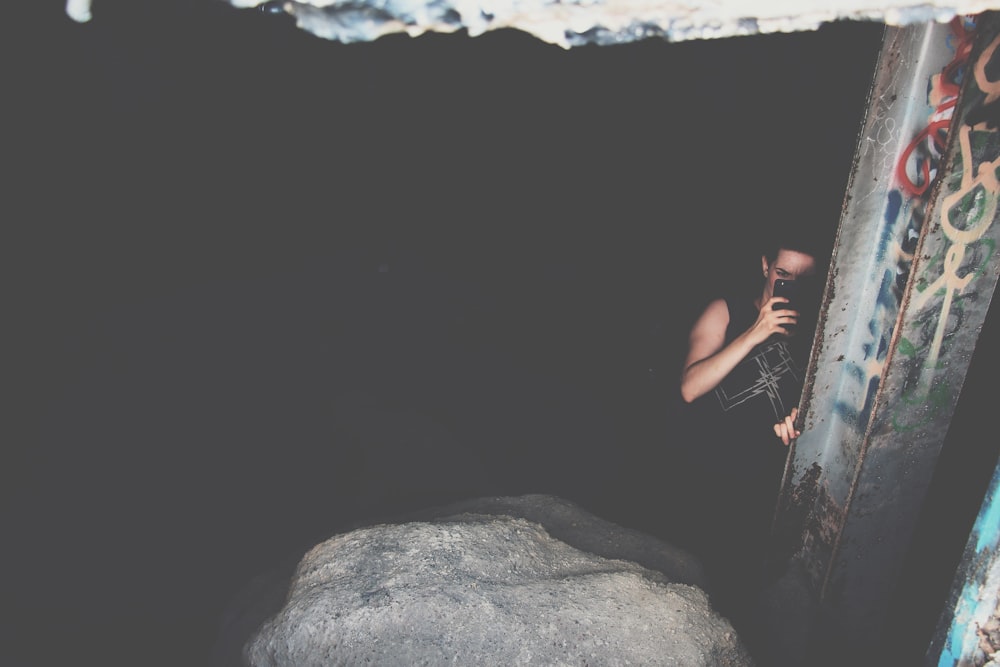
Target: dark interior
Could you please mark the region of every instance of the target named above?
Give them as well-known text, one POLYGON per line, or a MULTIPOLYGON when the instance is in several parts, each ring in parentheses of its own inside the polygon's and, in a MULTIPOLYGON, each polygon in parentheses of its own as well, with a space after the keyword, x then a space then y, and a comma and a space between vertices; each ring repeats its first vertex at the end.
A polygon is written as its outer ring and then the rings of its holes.
MULTIPOLYGON (((5 62, 6 276, 10 424, 0 487, 4 541, 2 664, 207 665, 223 611, 250 578, 338 531, 413 509, 476 496, 551 493, 573 500, 595 514, 670 540, 673 513, 663 481, 672 465, 671 407, 686 330, 704 302, 731 281, 757 275, 756 239, 771 221, 799 220, 832 243, 883 28, 876 23, 834 23, 817 31, 671 44, 659 41, 564 50, 519 32, 386 37, 363 45, 326 42, 294 28, 286 17, 209 2, 95 2, 93 22, 79 26, 65 17, 61 2, 32 2, 4 23, 4 41, 18 56, 5 62)), ((997 454, 981 433, 996 353, 978 351, 917 539, 922 553, 907 563, 892 629, 915 656, 925 648, 997 454)))

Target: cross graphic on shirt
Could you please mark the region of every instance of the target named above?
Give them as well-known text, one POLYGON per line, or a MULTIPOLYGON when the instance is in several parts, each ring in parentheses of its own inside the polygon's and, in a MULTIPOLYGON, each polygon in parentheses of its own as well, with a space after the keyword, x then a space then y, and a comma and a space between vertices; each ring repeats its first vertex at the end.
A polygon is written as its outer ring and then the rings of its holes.
POLYGON ((779 391, 780 380, 787 375, 797 382, 799 376, 787 345, 783 340, 770 344, 754 355, 747 358, 716 388, 715 393, 724 412, 757 396, 766 395, 771 404, 776 420, 780 420, 788 414, 779 391))

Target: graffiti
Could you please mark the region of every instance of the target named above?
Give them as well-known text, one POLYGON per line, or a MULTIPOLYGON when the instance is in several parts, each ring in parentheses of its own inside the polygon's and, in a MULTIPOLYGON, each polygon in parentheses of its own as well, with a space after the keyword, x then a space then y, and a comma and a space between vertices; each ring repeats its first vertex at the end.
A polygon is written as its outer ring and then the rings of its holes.
POLYGON ((1000 496, 1000 467, 995 472, 966 546, 958 573, 961 577, 961 584, 953 587, 949 597, 949 607, 932 645, 943 643, 937 663, 939 667, 954 667, 961 665, 986 664, 985 656, 991 655, 1000 648, 997 644, 1000 610, 995 593, 1000 582, 1000 496))
POLYGON ((957 17, 950 22, 949 48, 953 54, 952 60, 937 74, 930 78, 927 98, 933 109, 926 126, 911 138, 899 158, 896 148, 905 140, 905 128, 891 112, 897 100, 895 80, 881 92, 871 105, 872 129, 864 138, 862 156, 869 160, 875 173, 894 173, 900 189, 909 198, 920 197, 933 180, 937 164, 945 148, 948 129, 960 87, 962 67, 969 57, 974 35, 974 21, 957 17))
MULTIPOLYGON (((846 401, 837 402, 836 411, 849 423, 864 429, 873 412, 898 313, 907 287, 922 229, 925 225, 927 204, 930 198, 929 190, 946 149, 947 135, 960 91, 962 77, 970 55, 975 32, 972 20, 955 17, 950 24, 951 60, 936 74, 929 77, 927 101, 931 109, 926 123, 906 145, 895 164, 884 160, 876 167, 879 173, 894 173, 896 186, 887 193, 883 215, 882 236, 878 241, 878 262, 884 267, 871 317, 868 322, 869 341, 863 344, 863 359, 847 370, 865 391, 859 405, 846 401)), ((889 112, 880 98, 877 122, 869 139, 886 155, 896 155, 883 150, 904 141, 893 119, 883 117, 889 112)))
POLYGON ((953 37, 957 43, 954 49, 954 57, 938 74, 931 77, 928 99, 934 110, 926 127, 917 134, 905 149, 897 165, 896 176, 900 188, 912 197, 920 197, 925 193, 933 180, 934 172, 946 147, 948 130, 960 90, 961 74, 971 52, 975 32, 972 25, 966 25, 958 16, 950 22, 953 37), (910 170, 918 176, 914 179, 910 177, 910 170))
POLYGON ((876 299, 875 312, 868 323, 869 342, 862 344, 863 358, 861 364, 851 363, 845 369, 846 373, 865 389, 863 404, 859 407, 844 401, 839 401, 836 406, 836 412, 849 423, 860 425, 867 424, 874 408, 879 382, 887 355, 892 329, 882 330, 878 322, 893 321, 888 316, 898 310, 899 297, 895 292, 896 279, 892 271, 887 270, 883 273, 876 299))
MULTIPOLYGON (((913 312, 895 350, 915 368, 905 382, 899 410, 891 425, 895 430, 911 430, 932 422, 951 405, 952 394, 947 387, 934 385, 946 341, 964 325, 966 300, 978 298, 969 288, 972 281, 985 273, 996 243, 985 234, 996 214, 998 199, 996 133, 990 131, 1000 116, 1000 83, 997 79, 1000 53, 996 39, 969 69, 969 61, 975 38, 975 19, 966 17, 951 20, 950 45, 954 51, 949 63, 929 79, 927 97, 931 110, 925 125, 909 140, 893 168, 895 187, 887 193, 877 259, 884 268, 868 326, 869 339, 862 344, 862 359, 846 370, 864 392, 852 401, 839 401, 835 410, 849 423, 864 429, 874 410, 897 320, 915 264, 917 247, 927 219, 932 185, 948 147, 949 133, 964 78, 971 74, 978 88, 972 101, 963 105, 968 111, 955 139, 959 147, 957 161, 942 189, 939 210, 935 212, 947 247, 935 255, 922 258, 921 275, 910 298, 913 312)), ((877 149, 899 139, 897 127, 881 108, 868 141, 877 149)))
POLYGON ((873 117, 872 129, 864 138, 862 156, 870 162, 874 171, 878 173, 887 173, 891 172, 895 158, 894 147, 900 143, 902 133, 897 124, 897 119, 891 115, 893 105, 896 101, 896 95, 887 96, 884 91, 872 105, 871 112, 873 117))
POLYGON ((908 381, 902 397, 903 406, 927 406, 921 411, 905 410, 913 421, 905 423, 897 416, 892 420, 895 430, 912 430, 933 420, 950 405, 951 396, 947 388, 935 385, 946 341, 964 325, 964 300, 977 296, 970 287, 977 278, 984 276, 996 250, 995 240, 985 235, 996 220, 1000 198, 1000 146, 995 117, 977 112, 996 104, 1000 96, 1000 79, 993 81, 988 78, 988 72, 996 70, 988 65, 1000 60, 1000 34, 978 59, 971 72, 980 93, 965 121, 956 131, 958 153, 952 174, 943 184, 937 217, 945 242, 945 247, 934 256, 927 258, 927 265, 916 284, 911 303, 914 313, 911 329, 899 342, 898 353, 915 361, 917 376, 908 381))
POLYGON ((909 143, 903 151, 895 169, 897 190, 890 193, 887 214, 907 208, 910 216, 900 238, 896 266, 896 307, 900 304, 908 280, 921 230, 924 228, 928 190, 936 175, 938 166, 946 149, 948 132, 961 87, 961 80, 970 55, 975 33, 974 24, 955 17, 950 23, 954 54, 950 62, 937 74, 930 77, 928 100, 933 109, 927 124, 909 143))
POLYGON ((973 73, 979 89, 977 99, 967 115, 967 124, 974 126, 980 126, 984 129, 996 129, 1000 123, 1000 72, 997 71, 1000 66, 1000 47, 995 39, 984 52, 983 56, 978 60, 973 73), (999 77, 995 81, 990 78, 991 72, 999 77))
MULTIPOLYGON (((888 51, 896 60, 882 59, 886 69, 915 60, 912 79, 928 83, 926 108, 916 100, 896 115, 916 117, 899 138, 899 161, 889 165, 894 182, 881 184, 883 194, 863 209, 849 211, 845 221, 870 226, 854 237, 849 232, 837 243, 844 260, 834 266, 825 307, 834 311, 824 323, 822 350, 814 359, 836 358, 839 367, 820 377, 832 381, 818 385, 819 404, 833 393, 839 423, 822 434, 823 441, 804 440, 790 467, 802 480, 785 485, 781 521, 804 523, 798 544, 789 539, 790 547, 822 601, 851 632, 863 637, 889 587, 882 583, 900 561, 900 547, 918 519, 912 510, 931 477, 936 449, 947 430, 979 326, 996 284, 1000 233, 1000 80, 1000 37, 978 33, 977 46, 993 41, 981 57, 973 60, 965 31, 954 31, 955 53, 943 52, 937 36, 927 51, 935 54, 929 66, 910 50, 888 51), (809 493, 807 510, 790 506, 799 490, 809 493), (821 480, 805 479, 812 461, 823 466, 821 480), (938 75, 930 76, 944 61, 952 61, 938 75)), ((876 182, 883 177, 885 164, 857 165, 860 180, 876 182)), ((930 34, 925 32, 897 40, 908 48, 930 34)))

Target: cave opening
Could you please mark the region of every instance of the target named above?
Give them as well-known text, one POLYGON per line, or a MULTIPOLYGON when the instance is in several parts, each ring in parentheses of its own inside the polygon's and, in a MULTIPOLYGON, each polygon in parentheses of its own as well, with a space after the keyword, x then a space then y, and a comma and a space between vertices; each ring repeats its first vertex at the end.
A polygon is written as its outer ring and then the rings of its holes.
POLYGON ((372 43, 341 45, 307 35, 277 16, 188 1, 151 10, 147 3, 100 4, 90 25, 72 25, 52 7, 27 9, 29 29, 11 39, 30 65, 13 77, 11 157, 20 165, 8 203, 19 212, 16 311, 20 316, 17 411, 25 428, 5 483, 5 521, 24 547, 10 554, 12 572, 48 574, 60 601, 38 598, 30 576, 5 586, 21 609, 25 633, 8 644, 21 651, 48 615, 74 622, 77 647, 101 649, 115 664, 144 651, 169 627, 176 641, 162 659, 206 653, 224 606, 249 578, 345 526, 406 509, 481 495, 552 492, 616 521, 667 537, 670 509, 659 504, 658 469, 671 464, 662 404, 672 387, 688 324, 708 298, 757 260, 744 254, 760 226, 795 216, 832 243, 884 26, 873 23, 831 23, 816 31, 677 43, 658 40, 565 50, 518 32, 383 37, 372 43), (81 545, 68 568, 61 557, 67 543, 81 545))

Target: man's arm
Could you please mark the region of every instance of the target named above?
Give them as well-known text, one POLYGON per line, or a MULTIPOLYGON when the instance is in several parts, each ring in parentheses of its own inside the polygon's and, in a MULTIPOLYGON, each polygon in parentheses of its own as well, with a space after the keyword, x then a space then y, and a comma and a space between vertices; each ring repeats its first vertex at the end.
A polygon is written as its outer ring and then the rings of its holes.
POLYGON ((732 341, 728 346, 724 345, 726 329, 729 323, 729 313, 726 301, 719 299, 711 302, 695 323, 689 335, 688 353, 685 360, 681 378, 681 395, 684 401, 689 403, 711 391, 727 376, 751 348, 744 349, 745 342, 732 341))
POLYGON ((731 341, 728 345, 724 345, 726 329, 729 323, 729 312, 725 301, 721 299, 712 302, 696 322, 689 337, 689 348, 681 378, 681 395, 684 401, 689 403, 713 390, 751 351, 755 346, 763 342, 776 333, 787 335, 782 325, 796 322, 798 313, 790 310, 772 310, 773 303, 788 301, 782 297, 774 297, 765 303, 753 325, 731 341))

